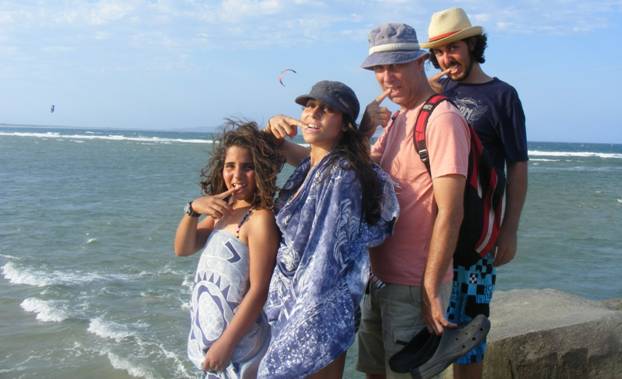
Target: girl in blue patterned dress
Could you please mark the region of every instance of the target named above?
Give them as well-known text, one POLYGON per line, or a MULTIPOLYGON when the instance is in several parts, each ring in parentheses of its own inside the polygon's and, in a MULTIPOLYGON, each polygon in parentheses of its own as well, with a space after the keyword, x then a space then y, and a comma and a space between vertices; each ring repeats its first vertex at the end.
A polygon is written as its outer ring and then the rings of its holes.
POLYGON ((191 299, 191 325, 188 340, 188 356, 197 368, 203 371, 203 378, 255 378, 260 360, 266 350, 270 337, 269 326, 262 308, 265 302, 278 244, 278 232, 271 209, 276 188, 276 176, 283 162, 276 150, 275 138, 258 130, 254 123, 236 124, 230 120, 231 130, 226 131, 214 148, 209 164, 202 172, 202 186, 204 195, 188 203, 175 235, 175 253, 179 256, 190 255, 203 248, 195 276, 191 299))
MULTIPOLYGON (((369 265, 368 248, 379 244, 390 234, 399 210, 392 183, 386 174, 373 164, 369 156, 369 145, 357 129, 355 121, 359 111, 359 103, 353 91, 342 82, 322 81, 314 85, 309 94, 296 98, 296 102, 304 107, 300 120, 278 115, 269 120, 267 130, 280 139, 292 134, 292 126, 300 129, 311 149, 303 151, 306 156, 299 164, 279 194, 276 206, 277 211, 276 222, 282 234, 265 309, 272 328, 272 339, 260 366, 259 378, 340 378, 343 372, 346 351, 354 340, 360 302, 368 276, 369 265)), ((286 155, 291 156, 286 150, 296 147, 288 141, 281 146, 286 155)))

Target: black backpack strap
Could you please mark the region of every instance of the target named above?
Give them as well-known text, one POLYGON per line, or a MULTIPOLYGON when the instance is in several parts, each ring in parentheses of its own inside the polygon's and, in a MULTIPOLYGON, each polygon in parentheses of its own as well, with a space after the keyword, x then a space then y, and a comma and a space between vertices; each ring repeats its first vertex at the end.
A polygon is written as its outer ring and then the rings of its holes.
POLYGON ((429 173, 431 173, 429 158, 426 141, 426 130, 429 118, 437 105, 443 101, 448 100, 446 96, 436 94, 428 98, 422 107, 416 119, 415 125, 414 138, 415 147, 420 158, 425 165, 429 173))

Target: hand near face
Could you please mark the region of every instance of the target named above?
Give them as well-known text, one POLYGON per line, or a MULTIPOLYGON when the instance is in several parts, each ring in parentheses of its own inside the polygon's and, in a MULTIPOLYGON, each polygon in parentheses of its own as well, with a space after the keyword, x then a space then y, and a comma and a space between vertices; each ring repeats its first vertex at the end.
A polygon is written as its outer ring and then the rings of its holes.
POLYGON ((281 115, 277 115, 272 117, 268 122, 265 130, 270 133, 271 133, 278 139, 283 139, 286 137, 294 137, 297 133, 297 128, 302 125, 301 121, 287 116, 281 115))
POLYGON ((225 213, 229 211, 231 207, 228 200, 231 198, 238 189, 236 188, 232 188, 220 194, 209 196, 211 195, 202 196, 192 201, 192 208, 198 213, 209 216, 215 219, 222 218, 225 213))
POLYGON ((387 89, 367 105, 361 123, 360 131, 366 135, 372 136, 378 126, 385 127, 388 123, 391 116, 390 110, 386 107, 381 106, 381 104, 385 98, 389 96, 391 89, 387 89))
POLYGON ((440 79, 444 76, 448 74, 449 74, 452 69, 450 68, 446 68, 448 69, 443 70, 432 76, 428 79, 428 81, 433 90, 437 93, 442 93, 443 91, 442 87, 440 83, 440 79))

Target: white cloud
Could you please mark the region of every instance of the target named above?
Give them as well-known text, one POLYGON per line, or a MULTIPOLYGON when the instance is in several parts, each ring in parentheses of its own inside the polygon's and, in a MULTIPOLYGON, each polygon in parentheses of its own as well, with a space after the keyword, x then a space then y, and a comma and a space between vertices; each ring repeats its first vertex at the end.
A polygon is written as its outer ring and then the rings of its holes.
POLYGON ((18 1, 0 2, 0 29, 9 40, 20 41, 24 37, 12 31, 35 34, 40 33, 46 37, 59 39, 58 45, 72 45, 76 36, 91 35, 91 40, 114 41, 136 47, 157 45, 167 49, 214 48, 240 49, 273 46, 292 46, 337 38, 365 39, 368 30, 381 23, 389 21, 404 21, 416 27, 421 40, 426 38, 427 25, 432 12, 451 6, 462 6, 467 10, 473 24, 483 26, 490 33, 520 34, 529 33, 564 34, 581 34, 608 27, 616 22, 622 13, 622 0, 603 0, 586 3, 575 0, 554 0, 547 2, 525 0, 509 3, 499 0, 440 1, 433 3, 416 0, 375 0, 371 1, 335 0, 331 2, 308 0, 212 0, 208 1, 142 0, 111 0, 89 1, 70 0, 66 2, 46 1, 25 4, 18 1))
POLYGON ((491 20, 491 15, 488 13, 474 13, 476 14, 472 14, 469 16, 472 23, 472 24, 476 25, 484 23, 486 23, 491 20))
POLYGON ((136 5, 129 1, 103 1, 95 6, 95 7, 88 10, 86 20, 93 25, 102 25, 122 19, 136 9, 136 5))

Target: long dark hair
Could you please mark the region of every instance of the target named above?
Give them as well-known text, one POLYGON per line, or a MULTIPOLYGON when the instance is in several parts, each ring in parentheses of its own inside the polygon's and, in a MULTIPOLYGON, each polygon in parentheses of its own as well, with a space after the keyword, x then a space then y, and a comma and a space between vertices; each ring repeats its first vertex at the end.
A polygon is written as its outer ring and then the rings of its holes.
MULTIPOLYGON (((482 34, 464 39, 469 49, 471 59, 476 62, 481 63, 485 63, 485 58, 484 53, 487 46, 487 38, 486 34, 482 34)), ((429 60, 431 61, 435 68, 440 69, 440 65, 439 65, 434 53, 434 49, 431 47, 429 60)))
POLYGON ((201 186, 204 194, 214 195, 227 191, 222 174, 225 161, 226 152, 229 147, 234 146, 245 148, 250 152, 255 172, 256 192, 252 202, 252 207, 271 209, 274 204, 274 195, 278 188, 276 184, 277 176, 284 164, 284 157, 279 153, 276 138, 270 134, 260 131, 255 122, 226 119, 222 134, 216 141, 208 163, 201 171, 201 186))
POLYGON ((333 150, 329 159, 333 161, 341 157, 345 158, 347 165, 344 169, 352 169, 355 173, 361 185, 362 195, 362 203, 363 215, 366 222, 370 225, 376 224, 380 219, 382 195, 383 195, 380 179, 373 167, 374 163, 371 158, 369 153, 370 149, 369 139, 363 136, 357 129, 354 123, 344 116, 344 130, 341 138, 333 150))

